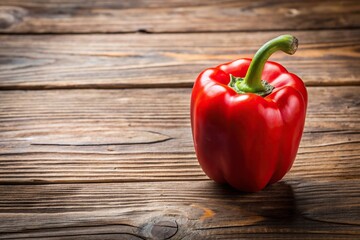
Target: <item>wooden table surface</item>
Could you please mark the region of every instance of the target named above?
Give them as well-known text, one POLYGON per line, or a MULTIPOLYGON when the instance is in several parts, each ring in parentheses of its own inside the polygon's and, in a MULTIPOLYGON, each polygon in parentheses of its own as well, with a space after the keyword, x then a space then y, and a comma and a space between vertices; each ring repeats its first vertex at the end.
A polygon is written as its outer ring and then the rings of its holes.
POLYGON ((274 239, 360 239, 360 3, 355 0, 333 1, 252 1, 218 0, 182 1, 137 0, 131 1, 0 0, 0 239, 274 239), (309 90, 309 103, 304 134, 294 166, 282 181, 254 194, 240 193, 229 187, 216 184, 203 173, 196 159, 192 142, 189 114, 191 88, 196 77, 204 69, 242 57, 251 57, 264 42, 278 35, 291 33, 300 39, 299 51, 292 57, 279 52, 270 59, 280 63, 303 79, 309 90))

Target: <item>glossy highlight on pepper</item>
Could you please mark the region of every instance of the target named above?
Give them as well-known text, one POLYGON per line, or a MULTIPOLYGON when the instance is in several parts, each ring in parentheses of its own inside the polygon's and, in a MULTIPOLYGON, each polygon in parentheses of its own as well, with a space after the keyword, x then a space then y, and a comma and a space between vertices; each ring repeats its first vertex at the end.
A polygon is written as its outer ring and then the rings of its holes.
POLYGON ((280 50, 288 54, 294 54, 298 45, 298 40, 290 35, 282 35, 267 42, 258 50, 253 59, 240 59, 204 70, 198 77, 194 84, 191 99, 191 122, 194 145, 198 161, 207 176, 219 183, 226 183, 241 191, 254 192, 261 190, 267 185, 281 180, 290 169, 295 159, 303 131, 308 99, 305 85, 299 77, 289 72, 278 63, 267 61, 271 54, 280 50))

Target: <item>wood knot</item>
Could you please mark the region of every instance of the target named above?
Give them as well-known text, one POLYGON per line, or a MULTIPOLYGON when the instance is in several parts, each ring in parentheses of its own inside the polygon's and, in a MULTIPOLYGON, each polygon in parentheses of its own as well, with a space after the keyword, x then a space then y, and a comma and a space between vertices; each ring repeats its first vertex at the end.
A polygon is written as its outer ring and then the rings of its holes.
POLYGON ((8 6, 1 6, 0 9, 0 27, 1 29, 5 29, 10 27, 22 21, 25 15, 26 16, 28 13, 29 12, 25 9, 20 7, 8 6))
POLYGON ((151 222, 144 226, 143 231, 145 236, 155 240, 162 240, 171 239, 178 231, 178 224, 173 220, 156 220, 151 222))
POLYGON ((297 16, 301 13, 300 12, 299 10, 294 8, 290 8, 290 10, 289 8, 286 14, 286 16, 292 17, 296 17, 297 16))
POLYGON ((161 221, 156 223, 152 226, 151 233, 152 237, 153 237, 156 239, 168 239, 174 236, 176 233, 178 229, 178 226, 176 222, 172 221, 161 221))

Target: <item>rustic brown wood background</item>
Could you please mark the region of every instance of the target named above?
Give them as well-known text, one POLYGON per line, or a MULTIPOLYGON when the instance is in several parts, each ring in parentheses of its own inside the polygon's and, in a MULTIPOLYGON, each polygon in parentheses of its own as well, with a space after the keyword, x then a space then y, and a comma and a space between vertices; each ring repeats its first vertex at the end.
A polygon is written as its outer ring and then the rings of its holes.
POLYGON ((236 0, 219 1, 215 0, 186 1, 136 0, 129 1, 1 0, 0 9, 0 239, 294 239, 360 239, 360 3, 355 0, 332 1, 236 0), (282 181, 254 194, 240 193, 226 186, 217 185, 205 176, 197 162, 192 143, 189 116, 189 103, 192 84, 198 73, 206 68, 241 57, 251 57, 260 45, 271 38, 289 32, 300 39, 300 46, 296 55, 275 54, 272 58, 300 76, 308 86, 309 106, 304 134, 294 166, 282 181))

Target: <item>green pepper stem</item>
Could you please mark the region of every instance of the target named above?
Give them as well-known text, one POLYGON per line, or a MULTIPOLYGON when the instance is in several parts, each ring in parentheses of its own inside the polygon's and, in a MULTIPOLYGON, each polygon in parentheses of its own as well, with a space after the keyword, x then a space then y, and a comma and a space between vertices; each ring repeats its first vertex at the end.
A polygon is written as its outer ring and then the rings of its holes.
POLYGON ((295 53, 298 46, 298 42, 297 38, 291 35, 282 35, 269 41, 262 46, 256 53, 250 65, 246 75, 243 81, 237 86, 241 91, 246 92, 250 92, 255 93, 260 92, 266 90, 263 84, 261 78, 265 63, 271 55, 275 52, 279 50, 291 55, 295 53))

